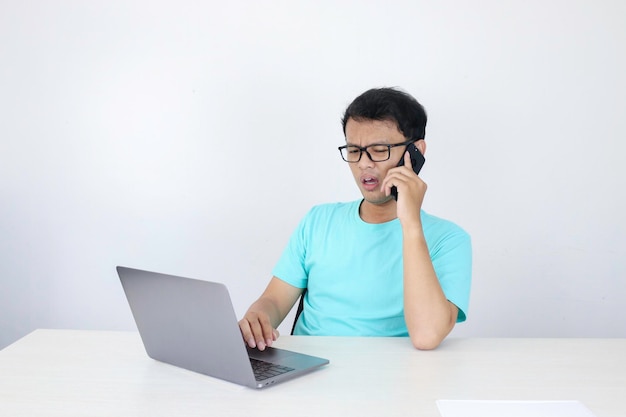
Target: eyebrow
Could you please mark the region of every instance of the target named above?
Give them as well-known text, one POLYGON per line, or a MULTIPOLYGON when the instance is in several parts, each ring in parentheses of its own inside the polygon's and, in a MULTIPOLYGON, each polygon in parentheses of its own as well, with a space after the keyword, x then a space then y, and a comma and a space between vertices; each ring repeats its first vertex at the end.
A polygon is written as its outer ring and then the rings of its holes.
MULTIPOLYGON (((388 141, 386 142, 375 142, 363 147, 371 146, 382 145, 386 146, 392 144, 388 141)), ((357 146, 361 147, 362 146, 346 141, 346 145, 351 146, 357 146)))

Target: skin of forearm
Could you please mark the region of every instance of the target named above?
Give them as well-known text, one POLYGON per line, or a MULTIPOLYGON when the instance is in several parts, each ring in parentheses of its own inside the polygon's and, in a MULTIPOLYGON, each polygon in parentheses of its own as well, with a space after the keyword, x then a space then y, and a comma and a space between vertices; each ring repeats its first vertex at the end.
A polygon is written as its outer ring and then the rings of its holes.
POLYGON ((453 328, 456 318, 451 317, 455 308, 446 298, 442 290, 433 267, 426 242, 421 227, 414 227, 403 233, 404 280, 404 301, 405 319, 411 340, 417 349, 432 349, 438 346, 453 328))

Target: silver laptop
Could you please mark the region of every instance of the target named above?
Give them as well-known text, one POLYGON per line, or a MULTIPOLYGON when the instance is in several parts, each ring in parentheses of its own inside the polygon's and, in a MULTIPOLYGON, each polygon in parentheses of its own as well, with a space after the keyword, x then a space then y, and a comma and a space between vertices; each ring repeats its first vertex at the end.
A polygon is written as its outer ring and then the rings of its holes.
POLYGON ((117 271, 148 356, 156 360, 210 376, 253 388, 262 388, 297 376, 329 363, 326 359, 280 349, 268 347, 263 351, 247 348, 242 338, 228 291, 224 284, 163 274, 118 266, 117 271))

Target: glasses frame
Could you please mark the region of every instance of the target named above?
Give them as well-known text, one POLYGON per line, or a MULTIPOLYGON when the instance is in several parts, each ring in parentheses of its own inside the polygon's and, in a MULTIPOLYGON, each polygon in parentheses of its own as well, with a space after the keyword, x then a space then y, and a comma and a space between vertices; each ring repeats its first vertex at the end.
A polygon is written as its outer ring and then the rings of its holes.
POLYGON ((391 156, 391 148, 402 146, 407 146, 418 141, 420 139, 411 139, 402 143, 392 144, 372 144, 365 147, 361 147, 357 145, 347 145, 339 146, 338 149, 343 160, 348 163, 356 163, 360 161, 364 152, 366 153, 371 162, 383 162, 389 160, 391 156), (372 157, 367 148, 373 147, 371 146, 386 146, 388 149, 388 155, 386 159, 374 161, 372 157), (357 148, 360 151, 358 159, 354 161, 348 161, 344 156, 342 150, 349 147, 357 148))

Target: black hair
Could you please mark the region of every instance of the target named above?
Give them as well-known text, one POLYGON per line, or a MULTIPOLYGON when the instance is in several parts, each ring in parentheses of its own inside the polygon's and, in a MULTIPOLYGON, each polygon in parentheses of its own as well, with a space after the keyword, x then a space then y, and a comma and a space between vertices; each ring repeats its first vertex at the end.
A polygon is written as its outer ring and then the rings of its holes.
POLYGON ((412 96, 396 88, 392 88, 385 87, 371 89, 363 93, 355 99, 347 108, 341 121, 345 137, 346 124, 351 117, 354 121, 374 120, 395 122, 398 128, 408 140, 413 139, 423 139, 425 136, 425 130, 427 119, 426 113, 424 107, 412 96))

